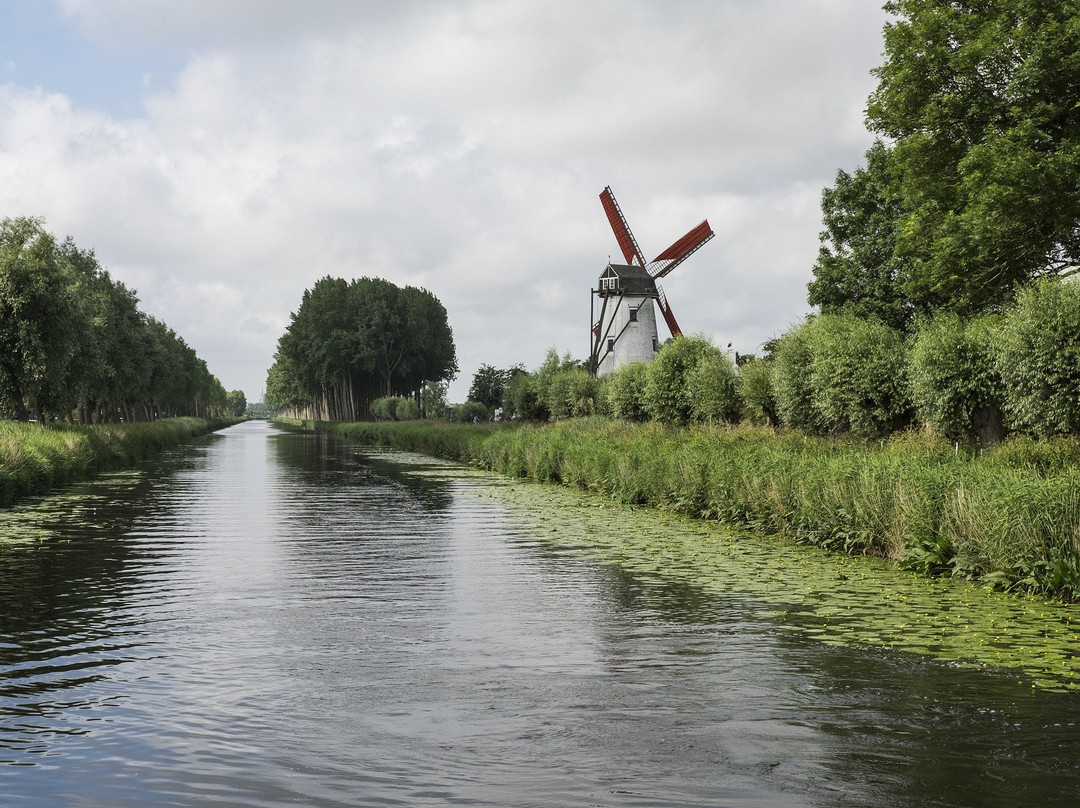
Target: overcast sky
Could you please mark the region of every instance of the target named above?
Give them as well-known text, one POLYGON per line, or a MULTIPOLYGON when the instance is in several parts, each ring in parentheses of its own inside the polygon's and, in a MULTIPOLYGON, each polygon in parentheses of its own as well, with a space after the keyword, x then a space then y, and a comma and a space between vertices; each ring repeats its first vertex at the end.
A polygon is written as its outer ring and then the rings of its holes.
POLYGON ((610 184, 649 259, 705 217, 717 237, 662 282, 682 328, 749 353, 807 313, 806 288, 819 244, 821 191, 841 168, 853 170, 872 141, 862 123, 886 16, 875 0, 293 0, 0 0, 0 216, 43 216, 50 231, 95 251, 103 266, 138 292, 143 309, 165 321, 192 345, 226 387, 258 400, 280 335, 306 289, 322 276, 377 276, 430 289, 447 308, 462 368, 449 397, 462 401, 478 365, 538 367, 548 347, 587 357, 590 291, 608 260, 620 255, 597 196, 610 184))

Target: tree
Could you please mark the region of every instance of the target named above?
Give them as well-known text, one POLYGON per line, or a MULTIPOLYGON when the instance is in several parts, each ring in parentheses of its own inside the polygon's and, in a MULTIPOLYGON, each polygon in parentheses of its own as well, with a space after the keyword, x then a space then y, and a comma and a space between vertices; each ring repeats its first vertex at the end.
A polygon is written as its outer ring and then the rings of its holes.
MULTIPOLYGON (((897 18, 885 27, 885 63, 875 71, 880 83, 869 101, 867 118, 870 129, 892 142, 889 165, 896 178, 882 198, 893 207, 899 198, 898 226, 885 229, 884 236, 896 235, 895 256, 910 264, 904 290, 915 299, 931 298, 961 314, 998 308, 1033 278, 1070 272, 1080 264, 1080 104, 1080 3, 1073 0, 890 0, 884 7, 897 18)), ((870 265, 870 271, 882 272, 888 261, 870 265)))
POLYGON ((426 381, 421 389, 420 396, 420 409, 421 417, 428 419, 442 417, 446 407, 446 398, 448 386, 446 382, 436 381, 426 381))
POLYGON ((909 289, 909 262, 896 256, 897 232, 901 223, 902 209, 892 152, 879 141, 867 153, 867 166, 849 174, 842 170, 838 172, 835 185, 822 192, 822 210, 825 229, 820 235, 822 245, 813 269, 814 279, 808 286, 808 302, 825 314, 851 314, 862 317, 875 317, 895 328, 906 329, 918 311, 927 309, 929 301, 912 298, 909 289))
POLYGON ((515 369, 502 370, 483 363, 474 374, 468 394, 468 400, 481 402, 491 410, 501 406, 506 386, 515 369))
POLYGON ((0 220, 0 394, 3 408, 20 420, 26 420, 32 415, 57 414, 65 390, 69 366, 79 347, 78 334, 85 330, 79 319, 82 312, 77 303, 72 284, 61 268, 55 239, 44 230, 40 219, 22 218, 0 220))
POLYGON ((242 417, 245 413, 247 409, 247 403, 245 394, 240 389, 227 392, 226 403, 227 412, 234 417, 242 417))
POLYGON ((418 401, 425 383, 449 380, 457 371, 455 349, 444 306, 428 291, 411 287, 400 288, 384 279, 362 278, 349 282, 326 276, 305 292, 286 332, 279 338, 278 349, 267 382, 267 400, 300 416, 326 420, 355 420, 368 417, 374 398, 408 394, 418 401))

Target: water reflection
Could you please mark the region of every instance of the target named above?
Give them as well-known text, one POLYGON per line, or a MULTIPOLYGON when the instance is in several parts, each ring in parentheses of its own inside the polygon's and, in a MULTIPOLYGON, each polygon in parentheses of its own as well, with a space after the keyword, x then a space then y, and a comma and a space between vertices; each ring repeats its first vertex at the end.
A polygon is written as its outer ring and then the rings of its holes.
POLYGON ((6 806, 246 805, 881 806, 1071 805, 1080 776, 1067 751, 1076 741, 1077 698, 1018 691, 1008 680, 894 652, 829 647, 729 586, 724 596, 691 580, 595 558, 578 515, 547 510, 542 518, 565 533, 559 542, 483 492, 507 484, 451 465, 383 452, 368 452, 316 435, 283 432, 260 422, 226 430, 219 439, 154 466, 78 489, 68 506, 40 502, 9 521, 15 541, 0 542, 0 758, 6 806))

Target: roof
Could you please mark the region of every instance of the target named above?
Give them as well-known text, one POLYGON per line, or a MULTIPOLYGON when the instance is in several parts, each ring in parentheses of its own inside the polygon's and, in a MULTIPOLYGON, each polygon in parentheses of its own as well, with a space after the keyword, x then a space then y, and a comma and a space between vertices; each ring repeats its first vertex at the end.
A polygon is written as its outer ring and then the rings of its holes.
POLYGON ((619 279, 617 293, 624 294, 650 296, 656 296, 656 286, 655 281, 644 268, 636 265, 614 264, 609 263, 599 278, 606 278, 615 277, 619 279))

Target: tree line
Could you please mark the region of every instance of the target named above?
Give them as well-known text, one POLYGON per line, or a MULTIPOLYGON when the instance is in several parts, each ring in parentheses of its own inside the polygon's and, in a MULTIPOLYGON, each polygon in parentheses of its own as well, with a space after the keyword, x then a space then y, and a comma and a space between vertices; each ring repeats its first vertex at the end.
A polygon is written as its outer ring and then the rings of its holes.
POLYGON ((304 291, 300 305, 280 341, 266 381, 267 404, 286 415, 325 421, 354 421, 371 419, 374 400, 389 397, 409 397, 420 407, 422 391, 450 379, 457 373, 456 351, 445 308, 430 291, 410 286, 400 287, 384 279, 364 277, 350 281, 326 276, 304 291))
POLYGON ((216 417, 224 413, 227 393, 193 349, 167 325, 139 310, 137 294, 109 274, 99 263, 93 251, 79 248, 70 237, 60 242, 46 230, 42 219, 21 217, 0 220, 0 417, 8 419, 89 423, 152 420, 164 416, 216 417))

